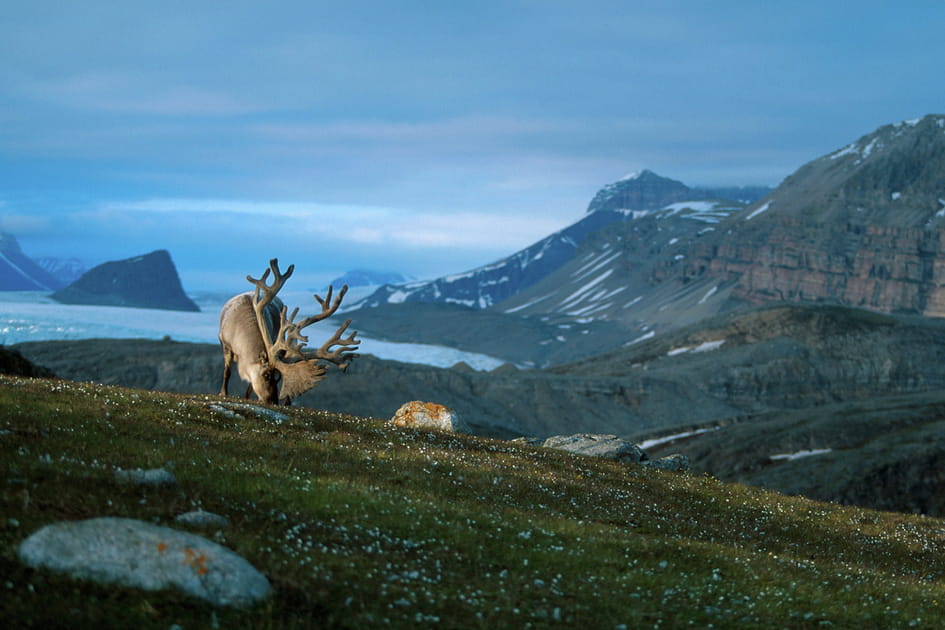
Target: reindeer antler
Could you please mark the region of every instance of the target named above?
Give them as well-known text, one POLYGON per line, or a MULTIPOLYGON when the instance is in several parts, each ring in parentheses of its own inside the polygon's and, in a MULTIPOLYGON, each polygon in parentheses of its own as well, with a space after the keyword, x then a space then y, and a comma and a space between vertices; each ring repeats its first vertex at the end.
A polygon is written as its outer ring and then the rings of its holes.
POLYGON ((360 344, 356 330, 346 337, 342 337, 351 322, 350 318, 319 348, 313 352, 305 352, 308 336, 301 334, 303 329, 336 313, 348 289, 345 284, 332 301, 333 287, 329 287, 324 300, 315 293, 314 298, 321 306, 321 312, 298 321, 294 321, 299 309, 295 308, 290 315, 286 306, 282 306, 279 315, 278 328, 270 332, 267 327, 266 310, 294 271, 294 265, 290 265, 284 274, 279 270, 278 259, 270 259, 270 268, 258 279, 248 275, 246 279, 256 287, 253 303, 260 332, 265 341, 270 364, 277 368, 283 376, 282 396, 293 397, 302 393, 324 378, 326 367, 318 364, 318 360, 329 361, 345 371, 351 360, 361 355, 354 352, 360 344), (271 284, 267 283, 271 272, 273 279, 271 284))
POLYGON ((341 336, 353 320, 347 319, 338 330, 316 351, 315 356, 321 359, 329 361, 337 365, 342 371, 346 370, 351 360, 360 356, 359 354, 352 351, 357 349, 361 341, 356 339, 357 331, 353 331, 348 337, 342 338, 341 336), (336 345, 341 347, 334 350, 330 349, 336 345))

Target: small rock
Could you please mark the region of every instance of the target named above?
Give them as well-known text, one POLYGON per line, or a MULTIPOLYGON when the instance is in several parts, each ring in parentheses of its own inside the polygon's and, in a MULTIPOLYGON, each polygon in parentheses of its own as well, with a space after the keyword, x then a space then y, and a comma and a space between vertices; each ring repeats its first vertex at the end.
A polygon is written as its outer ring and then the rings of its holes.
POLYGON ((409 428, 464 433, 471 433, 467 424, 459 417, 455 411, 447 407, 435 403, 416 401, 411 401, 400 407, 390 421, 393 426, 401 428, 409 428))
POLYGON ((214 528, 224 528, 229 526, 229 522, 227 518, 213 513, 202 510, 197 510, 181 514, 176 517, 174 521, 187 525, 199 527, 214 528))
POLYGON ((170 472, 162 468, 155 469, 135 469, 127 470, 119 469, 115 471, 115 477, 119 482, 131 483, 140 485, 161 486, 174 486, 177 482, 175 476, 170 472))
POLYGON ((77 578, 151 590, 174 588, 219 606, 248 606, 267 596, 272 591, 268 580, 242 557, 224 547, 197 535, 126 518, 98 518, 82 521, 57 523, 43 527, 24 540, 18 551, 19 559, 28 566, 67 573, 77 578))
POLYGON ((255 404, 239 402, 228 402, 212 403, 207 405, 208 409, 224 415, 229 418, 246 417, 254 416, 260 418, 272 421, 278 424, 288 421, 290 418, 287 414, 255 404))
POLYGON ((687 455, 676 453, 654 460, 642 461, 641 465, 652 468, 657 469, 673 471, 688 471, 690 467, 690 461, 687 455))

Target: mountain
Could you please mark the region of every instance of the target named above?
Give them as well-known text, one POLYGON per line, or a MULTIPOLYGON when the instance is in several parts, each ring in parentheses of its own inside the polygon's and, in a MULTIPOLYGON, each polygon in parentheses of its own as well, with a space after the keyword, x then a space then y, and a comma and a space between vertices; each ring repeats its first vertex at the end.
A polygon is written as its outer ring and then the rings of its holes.
POLYGON ((61 282, 22 252, 16 238, 11 234, 0 232, 0 291, 53 291, 63 287, 65 283, 61 282))
MULTIPOLYGON (((431 282, 385 288, 369 298, 367 306, 418 301, 451 302, 556 324, 556 333, 541 344, 510 341, 517 356, 533 355, 522 364, 547 365, 554 360, 545 346, 556 346, 556 359, 579 358, 584 349, 633 343, 726 312, 779 301, 847 305, 887 313, 899 312, 945 316, 945 152, 945 115, 933 115, 884 127, 801 167, 771 192, 749 204, 709 196, 710 190, 693 188, 646 170, 604 187, 593 198, 582 220, 525 250, 487 267, 431 282), (605 337, 593 338, 588 323, 610 322, 605 337)), ((367 328, 375 337, 408 342, 380 320, 367 328)), ((450 337, 463 350, 478 351, 483 339, 457 332, 450 337)), ((456 330, 476 330, 473 313, 465 313, 453 324, 456 330)), ((735 189, 758 195, 765 189, 735 189)))
POLYGON ((802 166, 765 199, 734 215, 715 236, 695 244, 677 265, 667 265, 653 278, 657 281, 710 282, 720 289, 727 287, 733 300, 751 305, 778 300, 839 303, 888 313, 900 311, 935 316, 945 316, 945 144, 945 115, 930 115, 919 119, 885 126, 840 149, 802 166))
POLYGON ((653 211, 665 210, 668 214, 686 213, 691 208, 707 217, 718 218, 719 214, 738 210, 745 204, 715 199, 702 201, 699 195, 704 193, 646 170, 605 187, 598 192, 588 209, 588 213, 579 221, 506 258, 473 270, 428 281, 383 287, 359 304, 364 307, 411 302, 452 303, 482 309, 491 307, 522 292, 573 260, 580 246, 589 235, 653 211))
POLYGON ((366 287, 381 285, 403 283, 409 280, 404 274, 398 272, 380 271, 374 270, 356 269, 347 272, 330 282, 330 286, 340 287, 347 284, 350 288, 359 287, 366 287))
POLYGON ((50 296, 61 303, 116 306, 191 311, 199 311, 198 307, 184 292, 170 254, 165 250, 158 250, 148 254, 118 261, 107 262, 88 271, 72 284, 50 296))
POLYGON ((604 210, 659 210, 673 203, 690 200, 735 200, 745 204, 753 202, 767 195, 772 189, 762 187, 691 188, 681 182, 660 176, 647 168, 640 172, 628 175, 598 191, 587 208, 588 213, 604 210))
POLYGON ((364 307, 411 302, 458 304, 476 308, 487 308, 515 294, 523 288, 533 284, 563 264, 573 256, 579 243, 588 235, 622 218, 623 214, 614 212, 602 212, 587 216, 576 223, 500 261, 463 273, 442 277, 435 280, 384 286, 361 302, 359 306, 364 307))
POLYGON ((42 268, 59 281, 62 286, 66 286, 77 280, 81 275, 87 271, 87 267, 81 261, 76 258, 70 258, 50 257, 49 256, 35 258, 35 262, 42 268))
MULTIPOLYGON (((623 230, 609 230, 589 237, 573 261, 539 283, 496 305, 497 309, 534 316, 550 313, 618 320, 640 336, 689 324, 728 310, 779 301, 838 303, 879 311, 945 315, 945 152, 945 116, 931 115, 921 119, 887 125, 838 150, 805 164, 767 196, 743 208, 733 207, 704 229, 687 228, 665 209, 643 213, 622 224, 623 230)), ((623 203, 620 198, 646 202, 645 192, 654 190, 653 178, 645 172, 635 179, 618 182, 599 192, 590 208, 623 203)), ((679 183, 662 185, 667 194, 679 194, 679 183)), ((688 218, 706 219, 691 211, 688 218)))

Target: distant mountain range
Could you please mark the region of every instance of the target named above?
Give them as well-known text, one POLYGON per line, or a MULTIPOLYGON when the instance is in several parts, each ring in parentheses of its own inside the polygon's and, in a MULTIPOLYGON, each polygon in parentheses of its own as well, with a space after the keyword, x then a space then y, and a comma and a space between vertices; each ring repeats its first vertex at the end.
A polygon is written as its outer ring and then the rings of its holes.
POLYGON ((347 272, 331 281, 329 286, 338 287, 346 285, 352 288, 359 287, 368 287, 389 284, 405 283, 411 279, 399 272, 359 269, 355 269, 347 272))
POLYGON ((10 234, 0 232, 0 291, 53 291, 63 287, 66 283, 60 280, 23 253, 15 237, 10 234))
POLYGON ((64 286, 70 284, 78 279, 83 274, 88 270, 85 264, 76 258, 69 258, 51 257, 48 256, 44 257, 38 257, 34 259, 37 264, 60 282, 64 286))
MULTIPOLYGON (((745 206, 746 202, 719 198, 714 191, 691 189, 681 183, 645 170, 605 187, 592 200, 585 217, 568 227, 545 238, 531 246, 495 263, 472 270, 428 281, 384 286, 360 303, 365 307, 414 302, 456 304, 483 309, 493 307, 520 294, 575 259, 578 249, 587 237, 613 225, 637 218, 649 212, 662 211, 668 215, 693 216, 704 222, 714 222, 745 206)), ((742 197, 754 199, 770 189, 763 188, 723 189, 740 193, 742 197)))
MULTIPOLYGON (((431 281, 383 287, 360 305, 365 308, 386 305, 389 320, 422 322, 410 316, 412 302, 449 303, 557 324, 556 333, 542 344, 561 344, 570 350, 556 354, 580 358, 587 348, 631 343, 725 312, 778 301, 840 304, 882 311, 945 316, 945 115, 930 116, 886 126, 801 167, 772 192, 757 188, 707 190, 694 188, 646 170, 605 186, 592 199, 584 219, 492 265, 431 281), (588 323, 612 322, 605 340, 590 341, 588 323), (390 316, 394 307, 403 312, 399 317, 390 316), (738 199, 721 197, 722 191, 738 199)), ((547 347, 531 347, 507 348, 520 361, 548 361, 547 347)), ((402 340, 380 321, 371 321, 365 332, 395 340, 402 340)), ((454 333, 452 342, 474 352, 481 343, 472 335, 460 342, 454 333)), ((474 330, 477 326, 457 326, 453 328, 474 330)))

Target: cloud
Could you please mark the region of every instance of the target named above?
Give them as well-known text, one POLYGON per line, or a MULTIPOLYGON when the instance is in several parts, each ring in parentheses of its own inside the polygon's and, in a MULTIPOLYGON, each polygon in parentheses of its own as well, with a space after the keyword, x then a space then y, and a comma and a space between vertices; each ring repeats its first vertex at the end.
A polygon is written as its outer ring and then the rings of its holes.
POLYGON ((212 116, 245 114, 260 110, 252 98, 242 95, 238 98, 224 91, 183 83, 156 81, 152 77, 111 71, 85 71, 67 76, 27 82, 20 88, 22 92, 42 103, 63 108, 86 110, 103 113, 166 116, 212 116))
POLYGON ((5 202, 0 202, 0 231, 6 232, 19 236, 28 236, 35 234, 46 232, 50 227, 51 222, 49 218, 44 216, 11 214, 5 212, 5 202))
POLYGON ((166 198, 101 204, 96 213, 87 216, 97 216, 99 221, 111 223, 119 216, 125 230, 137 214, 151 229, 159 229, 160 215, 173 215, 172 224, 188 223, 201 226, 200 230, 209 233, 238 229, 265 234, 268 230, 289 237, 285 232, 290 229, 292 239, 329 237, 340 243, 348 242, 361 245, 387 245, 392 247, 417 249, 462 248, 487 251, 523 247, 562 227, 561 221, 541 214, 529 215, 514 215, 483 212, 418 212, 386 207, 296 202, 272 202, 244 200, 166 198))

